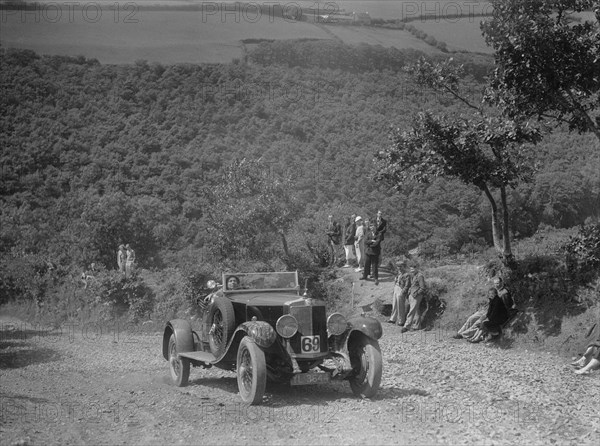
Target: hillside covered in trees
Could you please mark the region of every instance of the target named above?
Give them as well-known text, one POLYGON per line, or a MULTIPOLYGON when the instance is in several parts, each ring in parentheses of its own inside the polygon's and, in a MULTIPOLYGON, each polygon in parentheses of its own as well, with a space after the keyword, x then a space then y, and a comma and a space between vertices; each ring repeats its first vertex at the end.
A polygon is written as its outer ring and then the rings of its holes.
MULTIPOLYGON (((440 178, 427 185, 405 183, 398 193, 373 180, 373 155, 389 143, 390 129, 408 125, 414 113, 428 109, 447 114, 461 113, 459 103, 416 85, 403 68, 418 58, 418 52, 308 41, 292 42, 262 42, 242 61, 226 65, 159 65, 140 61, 132 65, 106 65, 81 57, 41 56, 29 51, 7 50, 0 55, 1 160, 0 243, 3 300, 18 291, 22 273, 44 275, 49 267, 71 274, 84 269, 92 262, 114 270, 118 244, 129 243, 136 249, 139 266, 150 269, 220 260, 215 250, 207 250, 215 236, 214 207, 227 208, 231 203, 219 201, 209 192, 222 182, 229 166, 244 159, 254 160, 262 176, 285 182, 293 211, 285 230, 290 250, 312 257, 322 242, 327 213, 333 213, 339 221, 351 213, 371 215, 381 208, 390 220, 387 255, 402 254, 418 245, 441 254, 482 250, 491 242, 488 208, 479 190, 440 178)), ((520 238, 534 234, 541 225, 567 229, 600 215, 600 161, 593 137, 558 130, 531 148, 537 168, 532 181, 509 191, 513 237, 520 238)), ((471 95, 481 95, 483 75, 492 68, 488 60, 463 57, 471 95)), ((278 236, 260 246, 276 257, 281 250, 278 236)))

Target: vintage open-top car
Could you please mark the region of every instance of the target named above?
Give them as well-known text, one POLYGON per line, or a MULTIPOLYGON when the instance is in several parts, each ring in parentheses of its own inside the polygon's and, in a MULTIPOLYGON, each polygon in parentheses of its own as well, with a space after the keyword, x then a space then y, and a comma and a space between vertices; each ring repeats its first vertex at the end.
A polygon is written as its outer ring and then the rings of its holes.
POLYGON ((366 397, 373 397, 379 388, 382 371, 382 358, 378 342, 383 333, 380 322, 373 317, 355 316, 348 319, 337 312, 327 317, 324 301, 301 295, 297 272, 223 274, 221 285, 209 280, 210 294, 197 300, 201 310, 200 330, 193 330, 189 322, 180 318, 167 322, 163 338, 163 356, 169 361, 172 380, 179 387, 187 384, 191 366, 208 368, 212 366, 237 371, 237 382, 242 401, 256 405, 262 401, 267 379, 277 382, 288 382, 292 385, 327 383, 332 379, 347 379, 354 394, 366 397))

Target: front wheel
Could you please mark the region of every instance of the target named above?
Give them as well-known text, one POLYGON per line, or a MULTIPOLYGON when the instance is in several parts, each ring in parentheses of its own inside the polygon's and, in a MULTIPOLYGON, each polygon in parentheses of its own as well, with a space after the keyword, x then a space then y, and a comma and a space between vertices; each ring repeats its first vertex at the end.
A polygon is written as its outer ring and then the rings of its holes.
POLYGON ((380 385, 382 373, 382 357, 379 345, 376 340, 364 337, 350 350, 350 358, 353 371, 353 375, 349 378, 351 389, 355 395, 367 398, 373 397, 377 392, 380 385))
POLYGON ((254 405, 260 403, 264 394, 266 385, 266 362, 264 352, 247 336, 241 340, 238 350, 237 357, 237 377, 238 387, 242 400, 246 403, 254 405))
POLYGON ((190 361, 187 359, 178 357, 175 334, 171 334, 169 341, 169 360, 171 377, 174 384, 179 387, 185 386, 188 383, 190 371, 190 361))

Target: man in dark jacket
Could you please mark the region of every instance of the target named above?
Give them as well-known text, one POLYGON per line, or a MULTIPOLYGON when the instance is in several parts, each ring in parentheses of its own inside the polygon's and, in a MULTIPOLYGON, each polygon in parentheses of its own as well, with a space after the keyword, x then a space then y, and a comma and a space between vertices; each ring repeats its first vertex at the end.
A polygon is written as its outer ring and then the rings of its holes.
POLYGON ((364 267, 363 275, 359 280, 366 280, 367 276, 371 275, 375 282, 375 286, 379 284, 378 277, 378 266, 380 251, 381 234, 376 231, 375 223, 371 223, 365 238, 366 254, 365 269, 364 267))
MULTIPOLYGON (((380 234, 381 236, 381 241, 383 241, 385 237, 385 234, 387 230, 387 220, 382 217, 382 211, 378 210, 377 214, 376 225, 376 232, 380 234)), ((378 267, 381 263, 382 258, 381 251, 381 246, 380 248, 379 261, 378 259, 379 264, 378 267)))

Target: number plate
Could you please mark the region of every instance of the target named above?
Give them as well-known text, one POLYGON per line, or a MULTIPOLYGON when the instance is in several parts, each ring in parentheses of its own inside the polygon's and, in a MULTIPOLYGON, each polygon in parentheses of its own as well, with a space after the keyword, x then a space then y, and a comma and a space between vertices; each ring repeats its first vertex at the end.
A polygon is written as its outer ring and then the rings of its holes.
POLYGON ((315 335, 313 336, 301 336, 301 349, 302 353, 309 353, 320 352, 321 345, 320 344, 320 335, 315 335))
POLYGON ((304 385, 315 384, 330 383, 330 376, 328 373, 314 372, 307 373, 295 374, 291 380, 291 385, 304 385))

